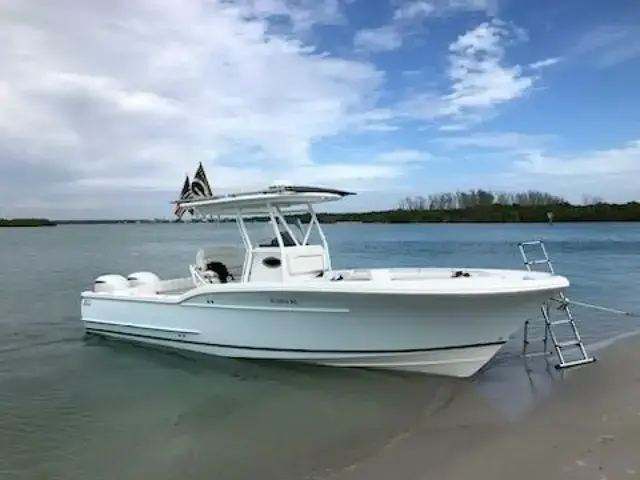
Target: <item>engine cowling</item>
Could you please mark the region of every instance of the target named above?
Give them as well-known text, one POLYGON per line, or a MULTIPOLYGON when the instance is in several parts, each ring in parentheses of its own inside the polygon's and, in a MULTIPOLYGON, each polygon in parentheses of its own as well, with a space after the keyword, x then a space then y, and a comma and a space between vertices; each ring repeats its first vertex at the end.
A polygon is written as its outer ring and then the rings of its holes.
POLYGON ((161 280, 157 275, 151 272, 135 272, 130 274, 127 278, 129 286, 135 288, 140 292, 149 293, 156 293, 159 288, 161 280))
POLYGON ((127 290, 129 288, 129 284, 128 280, 124 276, 117 274, 105 274, 107 275, 102 275, 96 278, 94 282, 93 291, 97 293, 110 293, 127 290))

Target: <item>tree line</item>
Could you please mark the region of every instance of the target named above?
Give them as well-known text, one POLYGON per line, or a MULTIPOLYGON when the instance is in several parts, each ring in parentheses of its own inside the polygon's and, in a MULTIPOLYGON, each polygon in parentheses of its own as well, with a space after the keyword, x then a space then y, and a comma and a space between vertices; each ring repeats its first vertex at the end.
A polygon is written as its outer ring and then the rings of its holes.
POLYGON ((404 197, 393 210, 361 213, 327 214, 320 215, 322 221, 329 222, 400 223, 480 222, 487 223, 544 222, 640 221, 640 203, 634 202, 623 204, 606 203, 601 197, 583 195, 582 204, 572 204, 564 198, 545 192, 532 190, 523 192, 494 192, 481 189, 475 190, 437 193, 426 196, 404 197))
POLYGON ((466 209, 496 205, 544 206, 553 205, 569 205, 568 201, 561 197, 544 192, 531 190, 524 192, 494 192, 481 189, 476 190, 438 193, 428 195, 427 197, 421 196, 406 197, 399 202, 398 210, 420 211, 429 210, 447 210, 466 209))
MULTIPOLYGON (((399 201, 396 208, 389 210, 352 213, 318 213, 319 220, 324 223, 347 222, 378 223, 454 223, 458 222, 501 223, 530 222, 627 222, 640 221, 640 202, 631 202, 623 204, 608 203, 599 197, 587 195, 583 196, 581 204, 573 204, 561 197, 544 192, 531 190, 523 192, 494 192, 477 188, 476 190, 437 193, 424 196, 405 197, 399 201)), ((0 219, 0 227, 25 226, 49 226, 59 224, 145 223, 151 220, 51 220, 40 218, 0 219)), ((305 224, 311 219, 307 213, 298 216, 305 224)), ((252 221, 268 221, 268 217, 255 217, 252 221)))
POLYGON ((18 218, 10 219, 0 218, 0 227, 29 227, 50 226, 54 226, 57 224, 50 220, 42 218, 18 218))

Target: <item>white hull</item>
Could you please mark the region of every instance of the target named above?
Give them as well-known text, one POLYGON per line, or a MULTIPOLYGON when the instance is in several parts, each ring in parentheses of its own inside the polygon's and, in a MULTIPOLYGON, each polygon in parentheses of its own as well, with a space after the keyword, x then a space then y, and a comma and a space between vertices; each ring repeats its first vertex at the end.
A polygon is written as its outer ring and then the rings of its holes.
POLYGON ((569 284, 563 277, 553 277, 561 281, 546 277, 547 285, 525 291, 485 292, 477 290, 475 294, 462 288, 459 294, 418 292, 410 287, 405 291, 375 289, 368 292, 351 288, 350 282, 318 283, 311 288, 309 281, 293 285, 227 284, 196 288, 182 295, 152 295, 83 293, 82 317, 87 332, 133 341, 227 357, 289 360, 337 366, 381 368, 469 378, 485 365, 525 320, 538 315, 541 304, 569 284))
POLYGON ((290 352, 274 352, 266 350, 249 350, 188 343, 149 337, 134 336, 128 333, 116 333, 117 329, 112 331, 87 327, 87 333, 127 341, 223 357, 246 359, 264 359, 293 361, 337 367, 368 368, 392 370, 466 378, 471 376, 481 368, 498 352, 502 344, 432 351, 370 354, 355 354, 337 353, 329 354, 290 352))

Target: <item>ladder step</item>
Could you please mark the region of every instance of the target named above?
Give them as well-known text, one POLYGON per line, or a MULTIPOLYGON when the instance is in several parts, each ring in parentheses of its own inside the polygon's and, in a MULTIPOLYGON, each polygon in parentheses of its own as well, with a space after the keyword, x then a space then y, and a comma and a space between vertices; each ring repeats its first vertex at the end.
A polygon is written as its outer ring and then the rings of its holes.
POLYGON ((561 363, 557 365, 556 366, 557 369, 572 368, 571 367, 592 363, 596 361, 596 357, 590 357, 588 358, 580 359, 568 362, 561 363))
POLYGON ((534 241, 529 241, 519 242, 519 245, 523 246, 527 246, 540 245, 542 242, 539 240, 532 240, 534 241))
POLYGON ((525 262, 528 265, 549 264, 547 263, 551 262, 547 259, 540 259, 536 260, 529 260, 525 262))
POLYGON ((557 320, 549 322, 550 324, 550 325, 554 326, 567 324, 571 324, 572 322, 572 320, 567 319, 563 319, 561 320, 557 320))
POLYGON ((561 348, 575 347, 579 346, 583 343, 582 342, 578 340, 572 340, 568 341, 562 342, 557 342, 557 347, 563 349, 561 348))

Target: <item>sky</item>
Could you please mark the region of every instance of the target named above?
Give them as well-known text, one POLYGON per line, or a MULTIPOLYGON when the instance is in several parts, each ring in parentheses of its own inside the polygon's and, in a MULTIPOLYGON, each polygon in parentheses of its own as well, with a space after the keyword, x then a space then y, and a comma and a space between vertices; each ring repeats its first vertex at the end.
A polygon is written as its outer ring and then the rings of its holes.
POLYGON ((186 173, 192 175, 202 161, 214 192, 260 188, 277 181, 352 189, 358 193, 332 209, 355 211, 394 208, 402 197, 475 188, 503 191, 543 190, 579 203, 588 195, 616 202, 640 199, 640 4, 635 0, 207 0, 0 0, 0 217, 33 216, 59 218, 170 217, 186 173))

